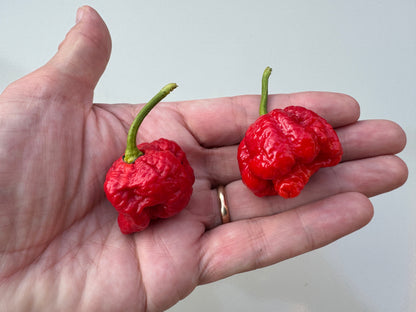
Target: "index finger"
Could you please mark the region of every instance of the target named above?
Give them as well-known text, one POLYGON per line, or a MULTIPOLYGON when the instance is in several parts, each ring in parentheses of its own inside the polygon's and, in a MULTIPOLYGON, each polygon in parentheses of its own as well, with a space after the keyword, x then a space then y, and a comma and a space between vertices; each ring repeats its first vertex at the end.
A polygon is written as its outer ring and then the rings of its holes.
MULTIPOLYGON (((207 147, 214 147, 238 144, 242 139, 249 125, 255 121, 259 116, 259 111, 260 95, 246 95, 240 96, 204 100, 200 100, 189 102, 182 102, 178 107, 188 128, 201 145, 207 147)), ((282 108, 293 105, 305 107, 313 111, 327 120, 334 128, 344 126, 352 123, 358 120, 360 112, 359 105, 355 99, 345 94, 328 92, 299 92, 301 93, 269 95, 268 102, 268 111, 278 108, 282 108)))

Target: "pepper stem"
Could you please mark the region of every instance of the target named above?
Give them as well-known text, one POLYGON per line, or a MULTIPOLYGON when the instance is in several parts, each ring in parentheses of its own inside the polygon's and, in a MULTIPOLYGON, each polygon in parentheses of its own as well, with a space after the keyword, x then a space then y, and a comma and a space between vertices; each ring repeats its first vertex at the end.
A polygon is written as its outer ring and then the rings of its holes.
POLYGON ((268 81, 271 74, 272 70, 270 67, 266 67, 266 68, 263 73, 262 80, 262 87, 261 96, 260 107, 259 111, 260 115, 264 115, 268 113, 267 109, 268 89, 268 81))
POLYGON ((144 106, 135 118, 129 130, 127 138, 127 144, 123 160, 127 163, 131 164, 139 157, 144 154, 137 148, 136 141, 137 134, 139 127, 149 112, 164 98, 172 91, 178 86, 174 83, 170 83, 165 86, 146 104, 144 106))

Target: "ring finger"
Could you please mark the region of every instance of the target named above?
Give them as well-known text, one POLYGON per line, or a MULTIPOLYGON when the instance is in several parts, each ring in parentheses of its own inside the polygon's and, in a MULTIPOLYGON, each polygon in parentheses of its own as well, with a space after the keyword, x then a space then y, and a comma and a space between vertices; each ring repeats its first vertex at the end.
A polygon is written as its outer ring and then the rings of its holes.
MULTIPOLYGON (((406 138, 402 129, 396 124, 390 121, 384 120, 369 120, 362 121, 336 129, 338 135, 344 150, 343 162, 356 159, 360 159, 382 155, 390 155, 398 153, 404 148, 406 142, 406 138)), ((203 166, 198 166, 206 169, 203 174, 210 180, 212 185, 225 185, 241 178, 237 162, 237 146, 227 146, 225 147, 207 149, 204 157, 198 158, 203 162, 203 166)))
POLYGON ((256 196, 243 184, 241 180, 230 183, 226 188, 226 198, 228 202, 229 212, 232 221, 257 217, 271 215, 292 209, 336 194, 350 192, 358 192, 370 197, 392 190, 405 183, 407 167, 399 157, 391 156, 380 156, 369 159, 365 159, 342 163, 335 167, 322 169, 314 175, 299 196, 289 199, 285 199, 279 196, 263 197, 261 198, 256 196))

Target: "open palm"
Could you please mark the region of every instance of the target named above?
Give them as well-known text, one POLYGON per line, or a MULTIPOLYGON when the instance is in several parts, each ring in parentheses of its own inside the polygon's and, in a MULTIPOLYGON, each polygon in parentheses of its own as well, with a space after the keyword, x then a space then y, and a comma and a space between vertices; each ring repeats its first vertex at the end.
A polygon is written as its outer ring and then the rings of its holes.
POLYGON ((12 310, 60 310, 159 311, 167 308, 190 293, 197 285, 214 281, 241 272, 269 265, 327 244, 365 225, 371 219, 373 211, 368 197, 394 189, 406 181, 407 167, 396 155, 405 146, 405 136, 400 127, 389 121, 358 121, 359 105, 347 95, 319 92, 269 96, 270 109, 291 105, 304 105, 322 115, 336 128, 344 149, 343 162, 336 167, 319 170, 299 197, 288 200, 277 197, 257 198, 241 183, 236 157, 237 146, 249 124, 256 120, 259 96, 249 96, 175 103, 161 103, 148 116, 139 131, 138 141, 142 142, 164 137, 174 140, 183 148, 195 172, 194 193, 188 206, 178 215, 170 219, 156 221, 145 231, 131 235, 121 235, 117 223, 117 213, 106 199, 103 189, 105 175, 112 162, 124 152, 127 129, 142 105, 115 105, 93 104, 93 90, 107 63, 111 48, 111 41, 105 24, 94 10, 84 6, 79 12, 80 20, 68 34, 58 52, 48 64, 9 86, 0 97, 0 293, 2 306, 12 310), (225 184, 232 222, 221 226, 216 188, 225 184))

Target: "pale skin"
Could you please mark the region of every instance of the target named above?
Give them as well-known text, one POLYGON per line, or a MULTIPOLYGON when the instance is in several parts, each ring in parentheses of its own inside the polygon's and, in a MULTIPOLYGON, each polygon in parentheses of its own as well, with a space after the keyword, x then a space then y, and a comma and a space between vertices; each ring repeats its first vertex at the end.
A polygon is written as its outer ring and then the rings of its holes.
POLYGON ((240 96, 224 98, 159 104, 148 116, 139 131, 138 141, 142 142, 164 137, 177 141, 187 154, 196 176, 193 195, 188 206, 177 217, 152 223, 145 231, 131 235, 121 235, 116 221, 117 213, 106 199, 103 184, 107 169, 124 151, 128 127, 142 105, 117 105, 93 104, 93 91, 110 58, 111 40, 105 24, 93 9, 85 6, 78 11, 78 22, 70 31, 54 57, 43 67, 10 85, 0 96, 0 308, 7 311, 161 311, 171 306, 189 294, 198 285, 216 281, 231 275, 270 265, 326 245, 366 225, 374 214, 369 197, 393 190, 407 181, 407 167, 396 154, 404 148, 406 140, 403 130, 395 123, 385 120, 359 121, 359 104, 352 98, 344 94, 312 92, 269 96, 269 110, 290 105, 302 105, 315 111, 328 120, 336 130, 344 149, 343 161, 335 167, 320 170, 297 198, 288 200, 277 197, 257 198, 243 185, 236 161, 237 146, 247 128, 258 116, 259 96, 240 96), (217 185, 225 185, 232 222, 222 226, 216 190, 217 185))

